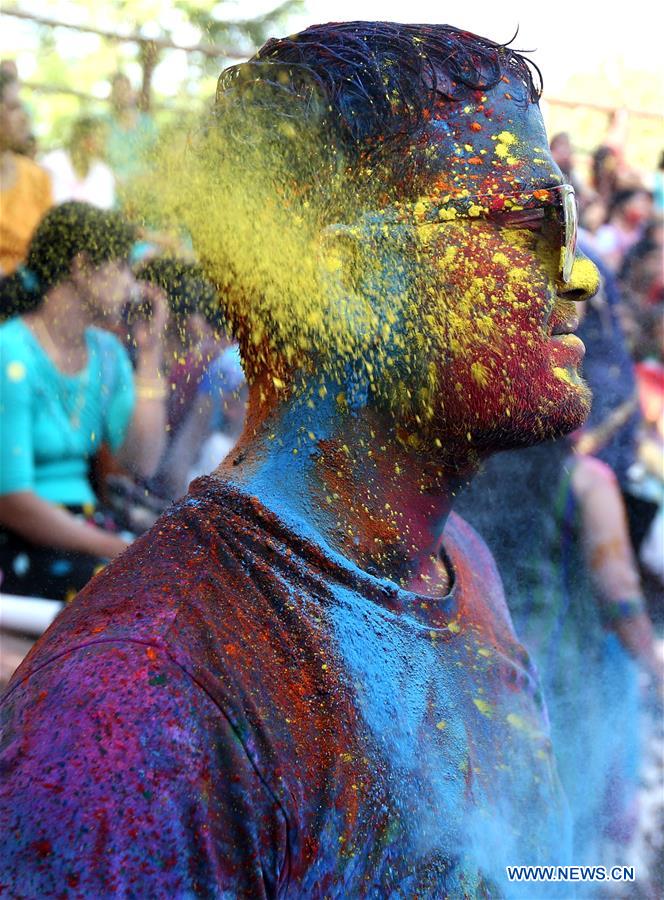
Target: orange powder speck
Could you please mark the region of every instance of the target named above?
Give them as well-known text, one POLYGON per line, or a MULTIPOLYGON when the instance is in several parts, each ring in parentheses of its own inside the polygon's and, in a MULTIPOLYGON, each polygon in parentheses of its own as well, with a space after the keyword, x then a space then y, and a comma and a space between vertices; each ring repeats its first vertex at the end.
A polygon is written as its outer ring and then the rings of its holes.
POLYGON ((478 132, 482 130, 482 126, 479 122, 474 122, 470 124, 470 129, 473 131, 478 132))

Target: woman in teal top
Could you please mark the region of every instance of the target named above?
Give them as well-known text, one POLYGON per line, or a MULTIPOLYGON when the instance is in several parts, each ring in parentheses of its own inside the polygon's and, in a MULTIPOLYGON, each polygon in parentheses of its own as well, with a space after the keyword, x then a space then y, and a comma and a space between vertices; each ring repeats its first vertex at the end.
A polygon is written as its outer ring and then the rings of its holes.
POLYGON ((88 475, 90 461, 102 443, 106 443, 126 467, 146 478, 155 470, 163 447, 165 390, 159 378, 164 307, 158 295, 150 298, 154 306, 152 324, 136 329, 137 361, 134 373, 127 353, 115 335, 92 324, 116 324, 134 283, 128 263, 134 232, 119 214, 96 209, 83 203, 67 203, 50 211, 33 236, 26 266, 0 284, 0 310, 20 313, 0 327, 0 589, 6 592, 62 599, 76 592, 104 561, 120 553, 127 541, 94 518, 96 499, 88 475))

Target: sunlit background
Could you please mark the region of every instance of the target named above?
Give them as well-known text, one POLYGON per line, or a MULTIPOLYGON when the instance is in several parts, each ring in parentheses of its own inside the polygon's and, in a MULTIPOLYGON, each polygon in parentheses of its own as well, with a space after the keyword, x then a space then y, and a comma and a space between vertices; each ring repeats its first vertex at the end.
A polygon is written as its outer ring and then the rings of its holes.
POLYGON ((516 49, 531 50, 545 77, 544 110, 550 132, 570 131, 582 169, 588 153, 607 137, 623 146, 627 162, 648 176, 664 143, 661 112, 664 107, 664 57, 661 52, 661 27, 655 5, 645 0, 633 0, 615 12, 608 7, 569 0, 536 4, 529 0, 500 3, 479 0, 467 5, 421 0, 399 3, 389 0, 241 0, 85 0, 29 0, 17 4, 4 3, 0 56, 16 60, 42 150, 60 144, 73 118, 84 112, 102 112, 109 92, 109 75, 118 70, 126 71, 136 87, 146 86, 145 97, 158 119, 165 120, 213 95, 216 77, 224 66, 250 55, 269 36, 287 34, 318 22, 354 19, 380 19, 415 22, 445 22, 504 42, 514 38, 516 49), (178 47, 159 47, 155 57, 130 35, 160 40, 178 47), (186 49, 198 46, 207 51, 186 49))

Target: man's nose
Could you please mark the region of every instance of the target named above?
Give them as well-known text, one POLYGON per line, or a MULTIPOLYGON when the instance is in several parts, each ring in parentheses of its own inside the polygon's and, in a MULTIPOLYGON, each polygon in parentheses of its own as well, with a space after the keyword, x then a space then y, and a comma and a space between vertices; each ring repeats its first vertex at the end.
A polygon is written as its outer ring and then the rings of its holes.
POLYGON ((579 302, 584 302, 592 298, 599 291, 600 281, 600 273, 594 263, 579 250, 577 250, 569 282, 558 285, 558 295, 563 299, 579 302))

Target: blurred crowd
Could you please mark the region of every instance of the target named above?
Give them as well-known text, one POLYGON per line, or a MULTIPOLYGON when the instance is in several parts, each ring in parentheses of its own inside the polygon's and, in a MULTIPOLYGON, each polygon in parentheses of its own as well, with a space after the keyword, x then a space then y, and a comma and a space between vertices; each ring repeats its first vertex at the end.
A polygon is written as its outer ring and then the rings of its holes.
POLYGON ((187 249, 169 237, 133 227, 123 209, 123 189, 144 164, 158 132, 150 116, 138 110, 128 77, 118 73, 111 79, 110 112, 106 118, 81 117, 73 123, 66 147, 36 155, 31 125, 13 65, 0 66, 0 277, 0 590, 8 594, 69 600, 104 563, 150 526, 167 504, 183 494, 193 476, 210 472, 233 446, 243 426, 246 386, 237 348, 226 332, 222 302, 187 249))
MULTIPOLYGON (((135 228, 127 218, 127 185, 147 162, 158 133, 150 114, 140 111, 129 79, 121 72, 111 78, 109 112, 105 117, 83 116, 73 123, 65 146, 40 155, 13 63, 0 63, 0 592, 68 601, 89 578, 151 525, 170 502, 184 495, 191 478, 210 472, 231 451, 243 428, 247 391, 238 350, 225 324, 223 302, 189 250, 158 234, 135 228)), ((510 454, 499 454, 459 505, 496 553, 516 627, 541 668, 555 728, 568 735, 576 728, 564 716, 565 699, 583 689, 587 729, 602 733, 604 751, 631 711, 614 703, 618 695, 628 704, 636 681, 604 639, 608 631, 652 679, 662 678, 650 620, 664 621, 664 153, 652 173, 637 173, 627 165, 621 146, 599 145, 584 176, 577 166, 572 137, 562 132, 551 139, 552 154, 578 197, 580 220, 579 247, 600 269, 603 284, 595 299, 579 308, 579 333, 588 348, 583 372, 595 395, 590 419, 578 434, 510 462, 510 454), (604 655, 594 684, 587 668, 588 645, 604 655), (563 579, 569 561, 580 574, 571 588, 563 579), (530 552, 511 538, 529 532, 530 552), (520 531, 503 513, 506 508, 521 517, 520 531), (546 667, 552 646, 557 648, 556 667, 546 667), (589 709, 602 694, 594 719, 589 709), (592 612, 587 598, 599 598, 592 612), (485 503, 493 490, 498 501, 485 503)), ((589 735, 577 728, 578 747, 570 736, 570 781, 585 780, 578 759, 591 760, 596 780, 607 770, 592 756, 589 735)), ((633 767, 637 753, 630 747, 615 751, 610 771, 633 767)), ((629 834, 629 796, 614 820, 629 834)), ((614 796, 630 777, 624 772, 605 786, 614 796)))

